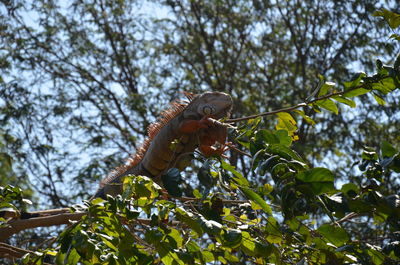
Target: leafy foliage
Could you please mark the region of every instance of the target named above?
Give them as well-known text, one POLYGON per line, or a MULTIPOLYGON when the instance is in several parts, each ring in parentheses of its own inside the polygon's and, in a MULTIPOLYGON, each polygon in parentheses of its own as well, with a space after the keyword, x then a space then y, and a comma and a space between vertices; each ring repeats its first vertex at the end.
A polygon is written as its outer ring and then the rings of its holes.
MULTIPOLYGON (((373 60, 378 55, 384 61, 393 60, 398 47, 394 41, 387 42, 387 26, 370 14, 382 7, 382 0, 327 1, 320 0, 277 3, 258 1, 139 1, 71 0, 66 2, 40 1, 7 1, 1 4, 0 23, 2 34, 0 41, 0 93, 1 101, 0 122, 7 134, 12 136, 22 147, 9 153, 15 160, 15 165, 22 165, 26 172, 23 176, 31 182, 42 203, 57 207, 79 202, 93 192, 99 180, 137 148, 145 135, 146 129, 168 102, 179 97, 178 90, 198 92, 206 90, 226 91, 235 99, 234 118, 297 104, 310 96, 320 86, 319 95, 336 88, 319 76, 339 84, 349 80, 356 70, 353 65, 373 72, 373 60)), ((384 138, 396 143, 396 136, 390 132, 399 125, 396 116, 397 97, 390 94, 383 99, 381 92, 377 91, 354 102, 340 96, 315 103, 314 109, 298 110, 307 118, 293 117, 296 124, 299 140, 295 142, 294 149, 312 164, 325 163, 324 157, 331 156, 329 160, 336 160, 337 171, 348 170, 339 162, 345 159, 354 160, 363 144, 376 145, 384 138), (338 113, 331 99, 358 106, 357 115, 327 115, 313 110, 326 109, 338 113), (383 115, 392 117, 392 122, 373 123, 383 115), (372 103, 373 97, 386 105, 384 110, 372 103), (317 120, 320 126, 313 128, 313 120, 317 120), (333 156, 328 149, 342 156, 333 156), (380 127, 379 133, 370 129, 380 127)), ((230 162, 237 167, 246 168, 246 161, 233 155, 230 162)), ((265 128, 272 129, 276 126, 275 121, 261 120, 265 128)), ((366 88, 359 88, 353 95, 366 93, 366 88)), ((386 8, 396 5, 397 1, 388 1, 386 8)), ((283 126, 294 129, 291 122, 277 125, 283 126)))
MULTIPOLYGON (((198 158, 197 165, 183 177, 174 168, 162 177, 168 194, 150 179, 140 176, 130 176, 124 179, 124 193, 106 200, 94 199, 71 209, 88 212, 81 221, 73 223, 61 233, 51 246, 26 255, 23 260, 26 264, 54 263, 59 264, 205 264, 213 262, 217 264, 253 263, 258 264, 398 264, 400 260, 400 199, 399 194, 400 154, 398 145, 398 90, 400 86, 400 56, 394 56, 399 38, 398 33, 391 34, 392 43, 376 41, 385 32, 367 16, 378 7, 378 1, 302 1, 271 4, 263 1, 164 1, 160 4, 172 14, 164 19, 149 19, 135 13, 136 1, 102 1, 78 0, 63 8, 52 1, 36 1, 31 8, 38 15, 36 27, 30 27, 21 11, 26 5, 18 2, 5 4, 9 19, 1 13, 1 26, 4 30, 1 46, 0 68, 6 71, 0 76, 1 102, 0 122, 6 130, 8 152, 1 152, 2 174, 11 174, 11 154, 25 165, 42 200, 56 206, 70 205, 70 201, 87 196, 90 185, 88 178, 97 179, 108 170, 141 139, 147 126, 158 111, 159 102, 167 102, 181 86, 194 91, 205 89, 228 91, 236 101, 234 118, 266 111, 240 124, 229 134, 240 153, 231 152, 229 161, 223 158, 198 158), (376 73, 352 73, 346 66, 358 57, 362 66, 376 73), (384 65, 380 59, 371 64, 371 57, 388 51, 390 59, 396 57, 393 66, 384 65), (62 192, 62 184, 75 188, 70 192, 62 192), (82 161, 76 153, 85 153, 90 159, 82 161), (188 186, 183 180, 200 180, 188 186), (277 111, 267 112, 282 106, 289 106, 277 111), (101 152, 109 149, 118 150, 113 153, 101 152), (358 109, 351 113, 346 106, 358 109), (154 28, 143 26, 149 21, 154 28), (261 116, 274 117, 262 120, 261 116)), ((0 189, 1 230, 12 217, 19 216, 26 203, 19 188, 5 186, 0 189)), ((382 8, 374 14, 383 18, 392 29, 398 29, 398 14, 382 8)))
POLYGON ((223 183, 218 184, 222 192, 212 192, 201 198, 184 198, 173 200, 166 200, 161 188, 146 177, 134 176, 125 179, 123 196, 108 197, 107 201, 96 199, 87 204, 87 216, 64 231, 58 238, 59 247, 45 251, 41 256, 26 256, 26 261, 39 263, 46 256, 53 256, 58 264, 75 264, 79 262, 90 264, 151 264, 159 262, 166 264, 204 264, 210 262, 226 264, 245 262, 284 264, 302 262, 321 264, 339 264, 359 262, 365 264, 394 264, 400 260, 398 240, 400 213, 400 197, 395 194, 387 194, 383 189, 379 175, 383 172, 381 164, 385 164, 385 172, 399 172, 400 156, 397 149, 396 154, 378 162, 378 154, 371 152, 363 156, 362 165, 369 165, 358 179, 368 178, 368 184, 346 183, 338 191, 334 186, 334 174, 326 168, 310 168, 287 145, 260 139, 261 134, 276 136, 276 132, 265 131, 250 136, 250 143, 257 155, 253 160, 254 170, 271 177, 271 181, 262 186, 256 186, 247 181, 240 172, 222 160, 213 160, 212 175, 223 179, 223 183), (373 231, 385 239, 383 245, 372 244, 372 239, 359 238, 346 224, 354 219, 367 223, 371 217, 376 226, 373 231), (326 217, 316 223, 312 215, 321 210, 326 217), (149 219, 140 219, 144 214, 149 219))
MULTIPOLYGON (((252 171, 265 178, 265 183, 258 183, 246 178, 242 172, 221 158, 208 159, 202 173, 217 179, 214 189, 202 195, 197 190, 194 197, 171 197, 149 178, 140 176, 129 176, 124 179, 124 194, 102 200, 98 198, 86 203, 87 216, 62 232, 58 239, 56 248, 43 251, 40 255, 27 255, 24 261, 39 264, 45 259, 53 256, 57 264, 152 264, 156 263, 171 264, 205 264, 211 262, 226 264, 250 262, 257 264, 291 264, 295 263, 330 264, 397 264, 400 260, 399 236, 400 222, 400 196, 386 189, 383 175, 400 174, 400 152, 388 142, 383 142, 380 153, 368 148, 363 151, 359 165, 359 173, 352 176, 353 182, 343 183, 339 189, 335 184, 335 174, 327 168, 310 166, 291 146, 297 137, 291 127, 293 118, 288 112, 277 116, 278 122, 277 130, 260 129, 259 119, 254 119, 238 130, 236 139, 251 155, 252 171), (373 230, 373 234, 360 234, 357 222, 373 230)), ((348 97, 355 97, 361 87, 369 93, 376 91, 387 93, 396 89, 400 72, 392 67, 378 65, 378 73, 370 77, 365 75, 345 85, 345 91, 331 93, 320 91, 317 98, 310 99, 307 105, 314 109, 321 102, 339 95, 348 102, 348 97)), ((175 193, 179 190, 176 180, 179 173, 172 170, 164 180, 167 188, 172 186, 175 193)))

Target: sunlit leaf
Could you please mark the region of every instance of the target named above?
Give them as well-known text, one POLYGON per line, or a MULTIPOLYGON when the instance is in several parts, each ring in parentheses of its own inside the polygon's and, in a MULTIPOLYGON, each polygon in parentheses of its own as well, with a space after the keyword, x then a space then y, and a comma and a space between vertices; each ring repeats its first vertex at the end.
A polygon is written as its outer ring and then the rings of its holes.
POLYGON ((366 93, 370 92, 370 89, 360 88, 356 88, 358 89, 354 89, 347 92, 343 94, 343 97, 354 97, 366 94, 366 93))
POLYGON ((394 40, 400 41, 400 35, 398 34, 391 34, 390 37, 392 39, 396 39, 394 40))
POLYGON ((350 238, 346 231, 343 228, 328 224, 323 224, 317 229, 320 234, 324 236, 327 240, 336 246, 339 247, 346 243, 350 238))
POLYGON ((274 132, 276 133, 275 134, 279 139, 279 143, 285 146, 291 147, 289 146, 291 145, 293 140, 288 133, 288 131, 284 130, 278 130, 274 132))
POLYGON ((343 84, 346 89, 346 90, 351 89, 359 85, 364 77, 366 76, 366 73, 362 72, 358 73, 357 73, 353 80, 348 82, 344 82, 343 84))
POLYGON ((333 183, 334 179, 334 177, 333 173, 329 170, 325 168, 312 168, 312 169, 301 172, 296 175, 296 178, 304 182, 309 183, 309 185, 315 195, 317 195, 335 190, 333 183))
POLYGON ((313 119, 304 113, 304 111, 300 110, 294 110, 294 112, 295 112, 302 116, 304 120, 308 123, 312 125, 315 125, 316 123, 313 119))
POLYGON ((288 160, 295 160, 299 161, 304 162, 300 155, 298 154, 292 149, 286 146, 282 145, 278 145, 274 144, 276 145, 271 145, 267 147, 267 151, 273 154, 279 155, 280 156, 288 160))
POLYGON ((347 105, 353 108, 357 107, 356 106, 356 103, 354 101, 341 96, 333 96, 335 97, 331 97, 335 100, 339 102, 347 105))
POLYGON ((201 226, 197 221, 195 216, 191 213, 180 207, 176 208, 176 216, 178 219, 179 220, 189 226, 194 231, 199 235, 201 235, 203 234, 203 230, 201 226))
POLYGON ((392 29, 395 29, 400 26, 400 14, 395 13, 383 8, 383 9, 374 12, 373 15, 383 17, 392 29))
POLYGON ((305 171, 299 173, 296 177, 297 178, 305 182, 333 182, 334 180, 334 176, 332 172, 329 169, 325 168, 312 168, 312 169, 305 171))
POLYGON ((248 187, 239 187, 241 191, 245 194, 247 198, 259 205, 263 210, 266 213, 270 215, 272 214, 272 211, 270 207, 265 201, 263 198, 262 198, 250 188, 248 187))
POLYGON ((319 93, 318 92, 318 97, 326 95, 330 90, 332 90, 333 87, 336 86, 336 83, 332 82, 325 82, 321 87, 319 93))
POLYGON ((277 243, 277 244, 281 243, 283 239, 282 237, 282 233, 280 229, 279 225, 276 219, 271 216, 268 218, 268 222, 266 227, 267 235, 268 233, 267 238, 266 238, 269 243, 273 244, 277 243))
POLYGON ((385 105, 386 103, 384 99, 375 93, 373 93, 373 96, 376 101, 379 105, 385 105))
POLYGON ((278 117, 278 122, 276 126, 276 130, 286 130, 293 140, 298 140, 298 137, 295 133, 297 129, 296 122, 295 120, 289 113, 285 112, 281 112, 276 114, 278 117))
POLYGON ((313 104, 330 111, 336 114, 338 114, 338 109, 335 103, 330 99, 326 99, 322 100, 319 100, 313 104))
POLYGON ((223 160, 221 160, 221 164, 222 168, 232 173, 234 176, 233 178, 238 185, 245 186, 249 186, 249 183, 247 179, 245 179, 241 173, 235 169, 235 167, 229 164, 223 160))

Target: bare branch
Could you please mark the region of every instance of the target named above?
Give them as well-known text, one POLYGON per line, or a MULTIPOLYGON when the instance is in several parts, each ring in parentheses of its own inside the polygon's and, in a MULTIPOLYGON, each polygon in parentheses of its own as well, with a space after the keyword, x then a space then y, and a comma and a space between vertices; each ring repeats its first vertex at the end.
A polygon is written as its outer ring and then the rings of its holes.
POLYGON ((12 220, 7 223, 7 227, 0 228, 0 241, 4 241, 14 234, 27 229, 41 227, 46 227, 59 225, 66 224, 70 224, 71 221, 75 221, 79 220, 88 213, 82 212, 77 212, 75 213, 58 213, 54 215, 36 217, 27 219, 22 219, 12 220))
POLYGON ((35 253, 32 251, 23 249, 16 247, 3 243, 0 242, 0 258, 6 258, 10 259, 19 258, 23 257, 25 254, 30 253, 35 253))

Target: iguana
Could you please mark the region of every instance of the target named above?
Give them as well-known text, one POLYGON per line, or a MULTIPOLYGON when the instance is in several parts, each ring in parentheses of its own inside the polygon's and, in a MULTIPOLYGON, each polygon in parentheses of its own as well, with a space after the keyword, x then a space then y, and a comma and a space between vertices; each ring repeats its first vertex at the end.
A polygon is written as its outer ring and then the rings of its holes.
POLYGON ((210 156, 214 154, 222 154, 227 135, 227 131, 226 127, 213 121, 226 117, 229 117, 232 106, 232 99, 228 94, 220 92, 207 92, 197 95, 186 93, 188 101, 184 102, 174 101, 170 107, 161 114, 161 118, 155 123, 149 126, 148 131, 148 136, 135 155, 131 156, 124 165, 117 168, 113 171, 101 182, 100 187, 94 196, 104 198, 109 194, 113 196, 122 192, 121 182, 123 177, 127 175, 144 175, 153 178, 156 182, 160 182, 161 175, 171 168, 177 168, 182 170, 189 164, 191 155, 197 147, 205 156, 210 156))

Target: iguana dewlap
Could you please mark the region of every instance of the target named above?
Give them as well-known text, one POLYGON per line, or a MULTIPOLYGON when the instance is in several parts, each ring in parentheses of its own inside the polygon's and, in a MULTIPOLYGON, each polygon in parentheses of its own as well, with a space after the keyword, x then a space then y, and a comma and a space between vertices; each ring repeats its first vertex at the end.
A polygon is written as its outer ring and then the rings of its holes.
POLYGON ((232 99, 228 94, 220 92, 207 92, 197 95, 186 94, 190 102, 184 103, 176 102, 172 103, 170 108, 163 112, 161 117, 158 122, 148 127, 148 136, 144 143, 135 155, 128 159, 126 164, 118 168, 103 180, 99 188, 94 197, 100 197, 105 198, 108 193, 113 196, 122 192, 121 182, 123 177, 127 175, 144 175, 153 178, 156 182, 160 182, 160 176, 171 168, 177 168, 182 170, 189 164, 191 156, 197 147, 205 156, 210 156, 214 154, 220 154, 223 152, 223 145, 226 141, 227 133, 226 127, 211 121, 207 118, 220 119, 229 116, 232 105, 232 99), (214 146, 218 143, 222 145, 220 148, 214 146))

